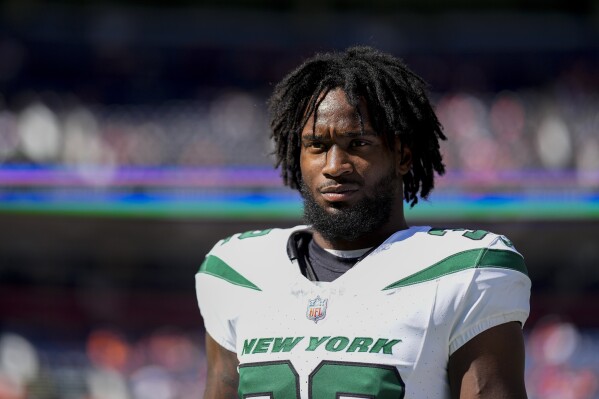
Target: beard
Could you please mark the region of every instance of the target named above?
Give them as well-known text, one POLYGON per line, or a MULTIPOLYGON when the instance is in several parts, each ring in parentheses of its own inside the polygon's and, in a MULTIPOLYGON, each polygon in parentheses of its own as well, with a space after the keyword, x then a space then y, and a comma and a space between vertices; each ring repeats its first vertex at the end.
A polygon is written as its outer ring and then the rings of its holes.
POLYGON ((374 186, 371 195, 367 195, 354 205, 336 204, 331 205, 336 211, 329 212, 319 205, 307 186, 302 181, 300 189, 304 204, 304 223, 310 225, 326 239, 330 241, 342 240, 349 241, 354 241, 377 230, 390 220, 393 203, 396 198, 398 181, 394 171, 390 171, 387 175, 383 176, 374 186))

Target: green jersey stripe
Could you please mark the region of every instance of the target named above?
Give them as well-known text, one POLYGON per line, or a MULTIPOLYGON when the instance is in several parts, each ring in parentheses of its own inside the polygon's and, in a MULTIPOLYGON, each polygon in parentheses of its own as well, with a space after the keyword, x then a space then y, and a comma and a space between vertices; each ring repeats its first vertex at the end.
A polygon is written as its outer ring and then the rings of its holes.
POLYGON ((473 268, 503 268, 515 270, 524 274, 528 275, 524 260, 517 252, 503 250, 482 248, 464 251, 453 255, 438 262, 429 267, 407 277, 393 283, 384 288, 383 290, 393 289, 436 279, 442 276, 473 268))
POLYGON ((198 271, 200 273, 205 273, 222 279, 236 285, 260 291, 262 290, 232 268, 229 265, 219 258, 213 255, 208 255, 198 271))

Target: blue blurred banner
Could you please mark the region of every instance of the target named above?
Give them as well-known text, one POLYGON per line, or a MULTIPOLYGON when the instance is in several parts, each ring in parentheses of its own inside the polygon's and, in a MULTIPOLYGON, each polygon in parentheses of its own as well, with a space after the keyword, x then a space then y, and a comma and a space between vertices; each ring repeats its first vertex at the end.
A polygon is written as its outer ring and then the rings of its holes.
MULTIPOLYGON (((131 168, 111 170, 103 169, 72 169, 61 167, 5 167, 0 170, 0 212, 43 213, 73 215, 104 215, 132 217, 168 217, 222 219, 296 219, 301 217, 302 209, 301 199, 297 192, 283 188, 277 171, 267 167, 241 168, 131 168)), ((439 186, 429 199, 406 211, 410 219, 458 220, 463 219, 493 220, 500 219, 599 219, 599 191, 591 187, 599 187, 599 173, 587 173, 583 179, 588 183, 581 187, 576 183, 579 176, 572 172, 545 172, 522 171, 506 173, 452 173, 440 179, 439 186)))

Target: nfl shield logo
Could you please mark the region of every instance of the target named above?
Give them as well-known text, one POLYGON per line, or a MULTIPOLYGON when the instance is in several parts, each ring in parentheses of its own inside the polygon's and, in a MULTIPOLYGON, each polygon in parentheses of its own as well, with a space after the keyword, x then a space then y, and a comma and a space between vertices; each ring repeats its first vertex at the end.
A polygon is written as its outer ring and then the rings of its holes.
POLYGON ((314 299, 309 301, 306 315, 309 320, 313 320, 316 324, 320 320, 324 319, 326 315, 327 304, 328 300, 326 299, 321 299, 319 295, 314 299))

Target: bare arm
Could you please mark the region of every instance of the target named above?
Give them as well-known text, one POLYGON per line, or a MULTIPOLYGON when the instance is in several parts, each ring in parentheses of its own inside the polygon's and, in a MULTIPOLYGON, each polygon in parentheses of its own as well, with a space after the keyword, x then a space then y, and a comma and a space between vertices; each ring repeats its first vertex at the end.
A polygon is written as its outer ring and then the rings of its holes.
POLYGON ((524 342, 520 324, 516 322, 510 322, 492 328, 479 334, 453 353, 449 360, 448 373, 452 399, 472 399, 476 398, 501 399, 527 399, 524 380, 524 342))
POLYGON ((203 399, 227 399, 238 398, 238 384, 239 380, 237 367, 239 363, 236 354, 224 348, 220 345, 206 332, 206 349, 208 365, 207 382, 203 399))

